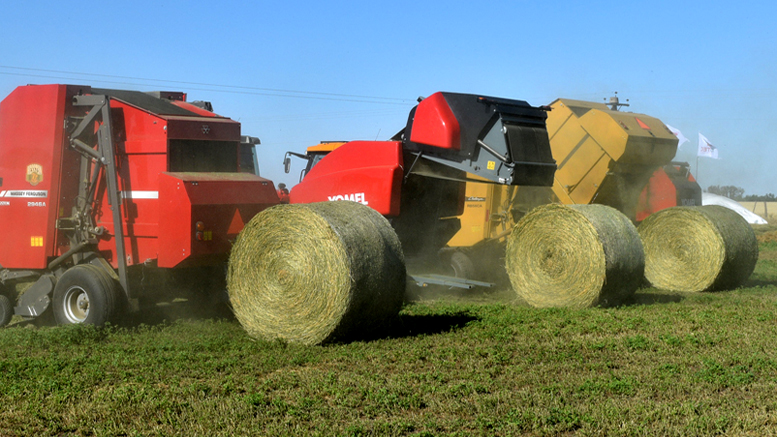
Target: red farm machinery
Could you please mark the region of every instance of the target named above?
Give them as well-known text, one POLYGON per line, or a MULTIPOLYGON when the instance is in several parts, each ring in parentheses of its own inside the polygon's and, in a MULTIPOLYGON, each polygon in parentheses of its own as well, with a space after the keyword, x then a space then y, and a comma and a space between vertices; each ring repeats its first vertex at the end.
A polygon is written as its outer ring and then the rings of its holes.
POLYGON ((678 206, 702 206, 702 190, 691 173, 689 164, 685 162, 671 162, 656 170, 641 193, 637 207, 636 220, 640 222, 653 213, 668 208, 678 206))
POLYGON ((13 313, 30 319, 51 313, 58 324, 84 323, 101 324, 114 319, 120 312, 137 308, 140 299, 147 297, 146 283, 158 271, 175 272, 178 278, 207 278, 206 271, 222 277, 232 241, 253 214, 279 202, 272 182, 240 171, 239 160, 241 145, 240 124, 206 109, 210 105, 187 103, 184 93, 146 93, 66 85, 20 86, 0 103, 0 223, 4 235, 0 242, 0 324, 7 324, 13 313), (31 286, 17 297, 16 284, 32 282, 31 286))

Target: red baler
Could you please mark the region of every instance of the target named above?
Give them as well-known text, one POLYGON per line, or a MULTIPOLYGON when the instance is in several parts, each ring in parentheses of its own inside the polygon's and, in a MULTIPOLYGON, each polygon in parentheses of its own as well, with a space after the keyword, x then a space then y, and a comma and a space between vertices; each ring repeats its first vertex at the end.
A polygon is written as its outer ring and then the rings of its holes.
POLYGON ((239 171, 240 124, 187 101, 184 93, 147 93, 66 85, 18 86, 0 105, 0 284, 0 325, 7 323, 13 313, 34 318, 52 309, 57 323, 103 323, 111 319, 125 302, 133 304, 144 293, 140 279, 152 270, 211 267, 218 272, 227 258, 232 241, 250 218, 262 209, 280 203, 271 181, 239 171), (21 282, 36 281, 12 306, 14 284, 21 282))
POLYGON ((702 190, 690 171, 688 162, 672 162, 655 171, 641 193, 637 207, 636 221, 640 222, 655 212, 674 206, 702 206, 702 190))

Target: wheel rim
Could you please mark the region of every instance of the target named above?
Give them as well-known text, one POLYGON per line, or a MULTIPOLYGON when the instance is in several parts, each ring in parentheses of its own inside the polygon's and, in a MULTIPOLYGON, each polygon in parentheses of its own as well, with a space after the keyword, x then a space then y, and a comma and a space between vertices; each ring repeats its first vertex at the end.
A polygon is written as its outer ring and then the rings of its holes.
POLYGON ((66 317, 70 323, 81 323, 85 321, 89 313, 89 298, 84 288, 77 286, 73 286, 67 290, 64 297, 64 312, 66 317))
POLYGON ((456 263, 452 263, 451 266, 452 269, 454 274, 454 277, 459 278, 464 278, 466 277, 466 273, 462 267, 456 263))

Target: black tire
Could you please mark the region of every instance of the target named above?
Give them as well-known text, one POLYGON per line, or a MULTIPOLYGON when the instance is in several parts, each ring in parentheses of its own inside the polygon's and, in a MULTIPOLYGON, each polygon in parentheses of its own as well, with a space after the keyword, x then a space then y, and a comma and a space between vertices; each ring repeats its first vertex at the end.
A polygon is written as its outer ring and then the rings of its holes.
POLYGON ((0 294, 0 327, 3 327, 9 324, 14 313, 13 305, 10 299, 4 294, 0 294))
POLYGON ((105 287, 109 291, 108 296, 112 298, 112 303, 109 305, 112 310, 108 320, 113 322, 122 317, 127 307, 126 296, 119 282, 110 273, 100 266, 90 264, 89 268, 93 269, 97 275, 101 277, 105 287))
POLYGON ((101 268, 90 264, 83 264, 71 268, 60 277, 54 289, 52 306, 55 320, 58 325, 76 324, 80 323, 101 326, 115 318, 120 307, 120 298, 117 285, 111 276, 101 268))
POLYGON ((459 251, 456 251, 451 254, 450 263, 451 268, 453 271, 453 275, 458 278, 471 279, 475 279, 475 268, 473 263, 469 257, 464 253, 459 251))

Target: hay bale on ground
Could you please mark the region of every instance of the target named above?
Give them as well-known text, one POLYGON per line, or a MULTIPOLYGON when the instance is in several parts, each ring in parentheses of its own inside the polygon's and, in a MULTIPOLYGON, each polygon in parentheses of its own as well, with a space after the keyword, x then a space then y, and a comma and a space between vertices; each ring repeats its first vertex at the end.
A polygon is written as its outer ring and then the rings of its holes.
POLYGON ((517 294, 533 307, 565 307, 580 308, 598 305, 611 305, 620 303, 632 296, 641 283, 644 269, 644 256, 641 243, 635 227, 622 213, 610 207, 602 205, 569 205, 551 204, 535 208, 518 222, 508 240, 506 254, 506 267, 513 287, 517 294))
POLYGON ((697 207, 675 207, 666 209, 651 215, 641 223, 638 229, 645 248, 646 260, 645 276, 654 287, 674 291, 692 292, 731 289, 741 286, 753 272, 758 256, 758 243, 752 228, 738 213, 721 206, 710 205, 697 207))
POLYGON ((340 201, 300 205, 282 205, 268 209, 255 216, 246 226, 237 239, 230 257, 227 283, 231 304, 237 318, 251 336, 266 339, 280 338, 290 342, 314 344, 351 337, 371 330, 397 316, 403 302, 406 280, 404 258, 398 238, 387 220, 373 209, 354 202, 340 201))

